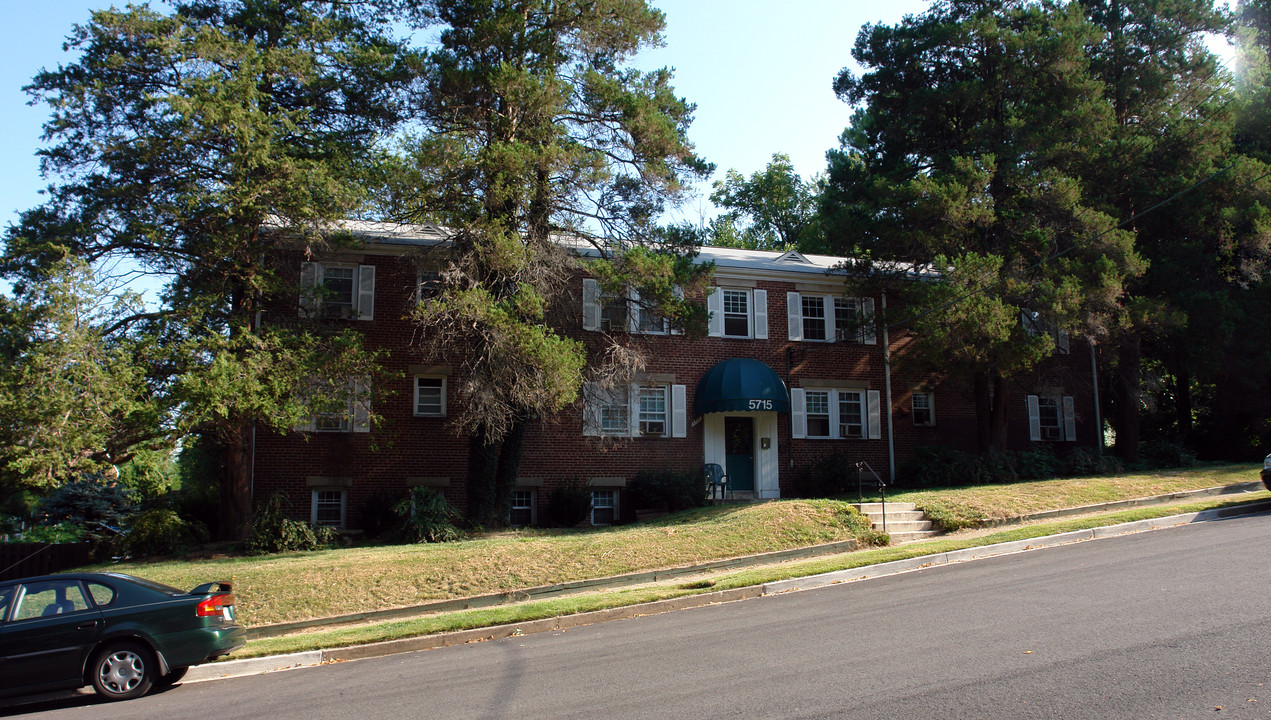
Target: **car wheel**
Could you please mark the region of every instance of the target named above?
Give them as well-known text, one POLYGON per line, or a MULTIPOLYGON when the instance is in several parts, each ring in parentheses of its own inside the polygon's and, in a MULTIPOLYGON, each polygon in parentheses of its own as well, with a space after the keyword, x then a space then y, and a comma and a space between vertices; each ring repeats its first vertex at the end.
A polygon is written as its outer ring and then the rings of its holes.
POLYGON ((124 700, 142 696, 150 689, 154 681, 155 665, 152 652, 137 643, 125 642, 108 645, 96 655, 91 668, 91 681, 96 692, 108 700, 124 700))
POLYGON ((176 668, 171 668, 168 673, 159 677, 155 682, 155 686, 170 686, 180 681, 186 674, 189 668, 187 667, 178 667, 176 668))

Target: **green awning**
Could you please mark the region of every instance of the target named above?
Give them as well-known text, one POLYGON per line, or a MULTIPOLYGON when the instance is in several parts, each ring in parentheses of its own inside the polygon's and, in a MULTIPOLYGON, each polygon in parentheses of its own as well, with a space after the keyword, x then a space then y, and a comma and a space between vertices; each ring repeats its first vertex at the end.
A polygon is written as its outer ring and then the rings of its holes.
POLYGON ((785 384, 772 368, 760 361, 748 358, 735 358, 720 362, 707 371, 698 384, 694 398, 694 416, 723 412, 765 411, 790 412, 789 400, 785 384))

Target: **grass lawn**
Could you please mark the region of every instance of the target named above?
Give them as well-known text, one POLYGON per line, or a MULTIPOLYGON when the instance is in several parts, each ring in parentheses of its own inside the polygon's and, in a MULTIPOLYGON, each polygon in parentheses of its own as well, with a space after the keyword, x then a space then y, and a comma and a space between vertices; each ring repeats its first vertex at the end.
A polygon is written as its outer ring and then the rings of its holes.
MULTIPOLYGON (((414 605, 426 602, 643 571, 854 539, 868 546, 873 534, 864 520, 844 502, 829 500, 788 500, 701 508, 649 523, 591 530, 525 530, 496 533, 466 541, 434 545, 376 546, 271 556, 117 564, 108 568, 185 588, 216 579, 233 579, 240 618, 248 626, 333 616, 414 605)), ((909 500, 966 526, 1043 511, 1257 480, 1257 465, 1239 465, 1104 478, 1045 481, 1001 486, 900 493, 888 500, 909 500)), ((860 551, 836 559, 734 573, 692 586, 610 592, 581 598, 569 598, 376 626, 379 639, 523 619, 621 605, 662 597, 782 579, 771 573, 811 574, 836 569, 825 562, 871 564, 915 553, 936 551, 942 541, 860 551)), ((347 630, 307 634, 304 641, 288 638, 252 642, 249 655, 283 651, 298 642, 312 643, 333 632, 341 632, 339 644, 367 641, 364 629, 355 641, 347 630)))

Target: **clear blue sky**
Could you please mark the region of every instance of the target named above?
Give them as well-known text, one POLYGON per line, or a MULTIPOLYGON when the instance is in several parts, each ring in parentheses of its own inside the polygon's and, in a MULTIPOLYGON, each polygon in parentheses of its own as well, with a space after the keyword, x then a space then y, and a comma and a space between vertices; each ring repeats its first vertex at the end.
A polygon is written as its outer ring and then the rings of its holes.
MULTIPOLYGON (((824 170, 824 152, 834 146, 849 117, 849 108, 834 97, 830 83, 839 69, 851 63, 850 50, 862 23, 896 23, 907 13, 922 12, 929 0, 787 0, 783 4, 764 0, 652 0, 667 15, 666 46, 643 54, 637 63, 643 67, 674 67, 677 92, 699 106, 690 134, 701 155, 718 166, 717 179, 731 167, 748 174, 762 168, 776 151, 789 154, 797 170, 806 177, 824 170)), ((0 118, 0 220, 5 226, 15 221, 19 212, 41 202, 38 190, 45 186, 34 155, 48 108, 27 106, 28 97, 20 90, 41 67, 53 68, 70 60, 61 47, 73 24, 86 22, 92 9, 111 6, 110 0, 4 0, 0 13, 0 96, 5 106, 0 118)), ((710 186, 705 187, 700 206, 685 208, 684 220, 714 215, 705 198, 710 186)))

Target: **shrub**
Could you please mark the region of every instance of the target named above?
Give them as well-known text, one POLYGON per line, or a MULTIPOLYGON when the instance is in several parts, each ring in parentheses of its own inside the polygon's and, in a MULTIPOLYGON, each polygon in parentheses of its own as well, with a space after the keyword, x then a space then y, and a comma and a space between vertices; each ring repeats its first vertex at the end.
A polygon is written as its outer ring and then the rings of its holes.
POLYGON ((1147 469, 1189 467, 1194 466, 1197 461, 1195 453, 1189 448, 1179 443, 1166 440, 1154 440, 1141 443, 1139 447, 1139 463, 1147 469))
POLYGON ((315 529, 307 523, 288 518, 285 512, 288 501, 282 493, 276 491, 257 512, 253 520, 251 533, 247 542, 247 551, 257 554, 323 549, 332 545, 335 539, 334 529, 324 527, 315 529))
POLYGON ((127 519, 128 530, 121 540, 122 550, 134 557, 181 554, 190 548, 209 539, 207 528, 198 521, 188 521, 180 517, 175 510, 164 508, 157 508, 144 511, 127 519))
POLYGON ((400 498, 384 493, 377 493, 364 500, 359 506, 359 527, 363 532, 366 538, 373 539, 388 535, 399 523, 399 518, 394 507, 400 502, 400 498))
POLYGON ((635 506, 642 509, 664 509, 671 512, 702 506, 707 503, 704 480, 701 472, 664 470, 641 470, 632 481, 630 487, 635 506))
POLYGON ((1123 467, 1119 459, 1108 453, 1101 453, 1091 448, 1079 447, 1074 449, 1064 457, 1060 465, 1060 474, 1067 476, 1094 476, 1118 474, 1123 471, 1123 467))
POLYGON ((401 520, 401 527, 393 535, 407 542, 417 543, 422 542, 434 543, 455 541, 462 539, 462 533, 457 525, 462 516, 457 509, 436 492, 426 487, 417 487, 412 490, 407 497, 393 506, 393 511, 401 520))
POLYGON ((82 526, 90 534, 114 535, 121 528, 126 517, 135 511, 132 490, 116 483, 108 483, 96 475, 70 482, 62 486, 40 502, 36 512, 42 523, 48 525, 69 522, 82 526))
POLYGON ((560 527, 574 527, 588 518, 591 508, 591 491, 586 481, 580 478, 566 479, 553 488, 548 495, 548 514, 551 524, 560 527))
POLYGON ((935 487, 953 487, 973 484, 980 474, 974 467, 977 463, 976 456, 945 446, 923 446, 915 449, 914 455, 899 468, 900 485, 910 488, 935 487))

